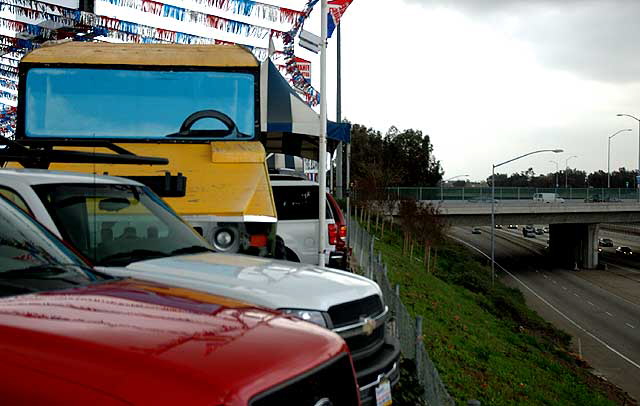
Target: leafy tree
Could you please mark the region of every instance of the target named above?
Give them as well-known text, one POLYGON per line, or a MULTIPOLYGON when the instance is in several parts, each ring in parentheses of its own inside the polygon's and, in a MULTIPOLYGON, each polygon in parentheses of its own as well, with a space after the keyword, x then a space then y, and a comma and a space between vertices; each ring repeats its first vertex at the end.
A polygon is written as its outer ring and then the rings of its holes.
POLYGON ((358 188, 358 193, 366 193, 361 186, 365 185, 369 188, 375 185, 379 187, 400 186, 436 186, 442 177, 440 162, 435 159, 433 152, 433 146, 428 135, 424 135, 421 131, 410 129, 401 131, 393 125, 383 137, 380 132, 355 123, 352 127, 351 137, 352 141, 351 169, 353 178, 358 188))

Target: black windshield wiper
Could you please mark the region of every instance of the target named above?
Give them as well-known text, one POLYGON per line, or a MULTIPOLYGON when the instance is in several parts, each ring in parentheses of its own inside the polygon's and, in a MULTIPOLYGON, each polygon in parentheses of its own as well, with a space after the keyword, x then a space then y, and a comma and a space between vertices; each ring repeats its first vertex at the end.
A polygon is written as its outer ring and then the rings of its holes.
POLYGON ((215 252, 214 250, 205 246, 197 245, 192 245, 194 246, 190 246, 177 249, 172 251, 170 255, 177 255, 188 254, 206 252, 215 252))
POLYGON ((136 262, 142 260, 165 257, 171 255, 164 252, 151 250, 141 249, 137 249, 130 251, 122 252, 107 256, 98 261, 97 265, 105 266, 122 265, 127 265, 132 262, 136 262))

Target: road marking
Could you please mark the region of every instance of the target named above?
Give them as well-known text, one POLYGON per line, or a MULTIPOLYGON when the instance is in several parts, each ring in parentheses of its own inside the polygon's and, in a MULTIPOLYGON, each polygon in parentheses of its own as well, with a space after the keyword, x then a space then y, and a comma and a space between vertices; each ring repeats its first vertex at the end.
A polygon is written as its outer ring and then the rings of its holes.
POLYGON ((558 283, 554 280, 551 281, 555 284, 556 284, 558 283))
MULTIPOLYGON (((502 269, 506 273, 519 283, 526 289, 561 316, 581 331, 601 344, 606 348, 630 364, 640 370, 640 365, 624 355, 609 345, 604 341, 590 332, 574 321, 538 294, 531 288, 510 272, 496 262, 495 265, 502 269)), ((490 259, 492 258, 476 247, 454 236, 449 236, 453 239, 471 248, 485 256, 485 257, 490 259)))
POLYGON ((543 275, 544 278, 547 279, 548 279, 547 275, 543 275))
POLYGON ((614 317, 613 314, 612 314, 609 312, 604 312, 611 317, 614 317))
POLYGON ((628 327, 633 328, 634 328, 636 327, 628 323, 625 323, 628 327))
POLYGON ((579 297, 580 297, 578 294, 574 293, 574 296, 579 297))
POLYGON ((563 291, 564 290, 566 290, 568 289, 564 286, 562 286, 563 291))
POLYGON ((588 304, 592 306, 594 306, 594 304, 592 302, 588 301, 587 302, 588 304))

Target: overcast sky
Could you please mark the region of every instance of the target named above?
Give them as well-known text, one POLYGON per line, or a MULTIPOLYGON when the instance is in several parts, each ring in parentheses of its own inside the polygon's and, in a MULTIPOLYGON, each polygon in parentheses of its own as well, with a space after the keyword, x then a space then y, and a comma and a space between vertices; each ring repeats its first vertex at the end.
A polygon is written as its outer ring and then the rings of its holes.
MULTIPOLYGON (((446 177, 469 173, 472 179, 485 179, 491 172, 491 165, 536 149, 563 148, 564 154, 545 153, 521 160, 500 168, 498 172, 516 172, 532 167, 536 173, 553 172, 557 166, 549 160, 558 161, 561 169, 570 155, 569 166, 589 171, 607 168, 607 136, 627 127, 634 131, 621 133, 612 140, 611 169, 623 166, 634 169, 638 167, 638 121, 616 116, 616 112, 640 116, 640 2, 633 0, 525 0, 354 0, 342 20, 343 56, 343 115, 351 121, 385 132, 392 124, 401 129, 416 128, 431 136, 437 158, 441 161, 446 177)), ((334 38, 330 43, 329 99, 330 117, 335 116, 335 42, 334 38)), ((315 66, 314 81, 320 77, 315 66)), ((319 33, 310 23, 306 28, 319 33)))

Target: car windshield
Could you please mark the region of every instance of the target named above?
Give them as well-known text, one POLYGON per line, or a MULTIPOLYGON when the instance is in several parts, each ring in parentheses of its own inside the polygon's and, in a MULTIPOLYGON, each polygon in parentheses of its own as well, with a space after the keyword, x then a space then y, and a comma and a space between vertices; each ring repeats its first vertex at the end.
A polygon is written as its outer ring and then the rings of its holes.
MULTIPOLYGON (((134 70, 65 68, 33 68, 28 71, 26 82, 25 133, 27 137, 129 139, 161 139, 168 135, 177 133, 185 119, 193 113, 204 110, 215 110, 224 114, 233 120, 239 132, 237 136, 232 135, 224 139, 252 139, 255 135, 255 93, 254 76, 248 73, 195 71, 178 72, 134 70)), ((198 121, 191 127, 195 130, 227 130, 226 126, 216 119, 208 118, 198 121)))
POLYGON ((185 223, 156 195, 146 187, 132 185, 110 184, 45 184, 34 186, 36 192, 42 200, 65 240, 69 241, 83 254, 97 265, 108 266, 126 265, 139 260, 208 251, 212 250, 208 244, 191 228, 185 223))
POLYGON ((59 240, 20 209, 7 202, 4 198, 0 198, 0 296, 8 296, 25 293, 71 288, 80 285, 84 285, 103 278, 91 272, 87 264, 59 240))

